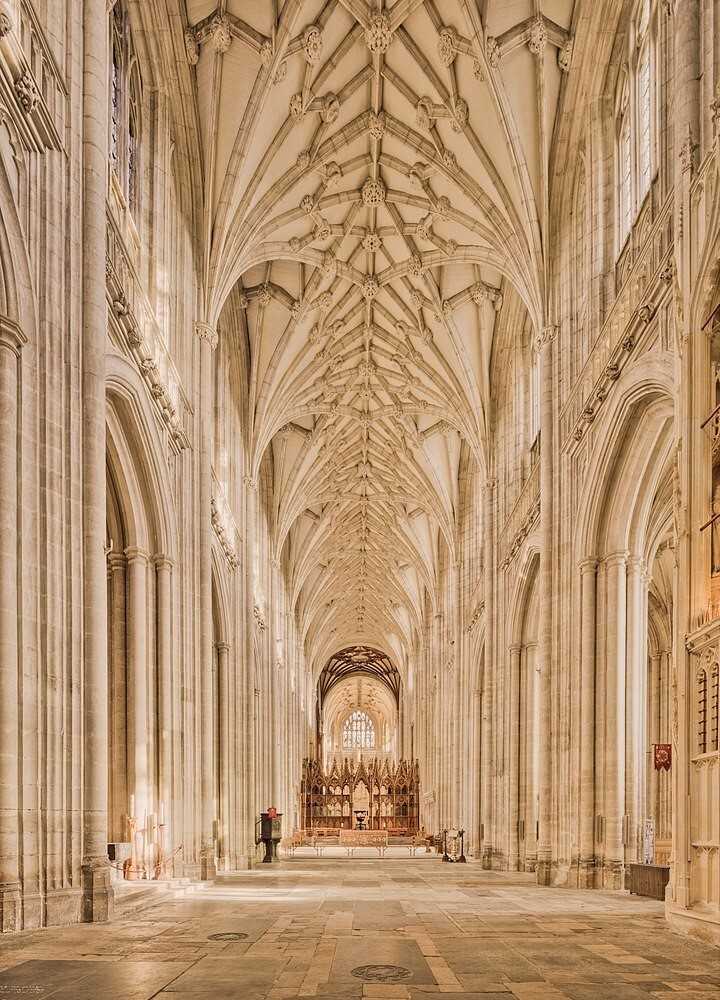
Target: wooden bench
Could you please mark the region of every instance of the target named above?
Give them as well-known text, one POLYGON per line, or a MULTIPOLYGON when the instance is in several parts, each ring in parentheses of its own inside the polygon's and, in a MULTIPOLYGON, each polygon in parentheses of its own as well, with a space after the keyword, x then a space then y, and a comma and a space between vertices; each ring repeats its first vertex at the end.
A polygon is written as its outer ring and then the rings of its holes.
POLYGON ((387 831, 381 831, 341 830, 339 842, 341 847, 345 847, 349 856, 353 856, 354 850, 358 848, 368 847, 377 849, 382 858, 388 846, 388 835, 387 831))

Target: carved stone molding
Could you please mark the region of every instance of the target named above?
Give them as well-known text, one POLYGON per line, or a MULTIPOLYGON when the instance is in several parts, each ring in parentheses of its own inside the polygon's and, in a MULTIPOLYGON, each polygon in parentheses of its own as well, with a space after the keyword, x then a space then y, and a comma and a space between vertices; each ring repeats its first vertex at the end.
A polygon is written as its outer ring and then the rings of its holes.
POLYGON ((376 54, 382 54, 386 52, 392 39, 389 16, 383 11, 379 10, 375 10, 371 15, 367 26, 365 30, 365 39, 367 46, 371 53, 376 54))
POLYGON ((216 349, 218 342, 218 335, 216 330, 208 324, 204 322, 195 322, 195 333, 202 342, 209 344, 212 350, 216 349))
POLYGON ((0 315, 0 347, 9 350, 19 358, 22 347, 27 343, 27 338, 17 323, 8 317, 0 315))
POLYGON ((34 111, 38 104, 40 97, 35 81, 30 71, 26 69, 15 81, 14 88, 19 104, 26 115, 30 115, 34 111))
POLYGON ((222 549, 229 566, 233 570, 237 567, 239 560, 236 550, 230 538, 229 533, 221 513, 218 501, 213 496, 210 501, 211 517, 211 524, 222 549))
POLYGON ((6 37, 13 29, 13 24, 10 6, 5 0, 0 0, 0 38, 6 37))
POLYGON ((212 46, 215 52, 219 54, 224 54, 229 50, 232 40, 232 34, 229 21, 226 16, 218 14, 211 23, 210 32, 210 38, 212 46))
POLYGON ((679 155, 683 172, 692 172, 694 167, 695 157, 698 146, 694 138, 691 127, 688 124, 683 142, 680 148, 679 155))
POLYGON ((536 335, 534 343, 535 348, 538 353, 542 353, 544 349, 551 346, 557 337, 558 327, 554 325, 547 325, 536 335))

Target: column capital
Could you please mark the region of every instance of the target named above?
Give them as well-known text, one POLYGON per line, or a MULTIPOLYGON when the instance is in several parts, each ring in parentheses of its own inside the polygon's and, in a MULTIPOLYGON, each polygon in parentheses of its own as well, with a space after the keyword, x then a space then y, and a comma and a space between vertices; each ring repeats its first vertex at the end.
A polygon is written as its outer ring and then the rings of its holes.
POLYGON ((19 357, 21 349, 27 342, 27 338, 19 326, 15 321, 4 315, 0 315, 0 347, 9 349, 19 357))
POLYGON ((126 547, 124 554, 129 566, 137 562, 148 564, 150 560, 150 555, 146 550, 136 546, 126 547))
POLYGON ((213 350, 217 347, 218 339, 217 331, 211 326, 204 322, 196 322, 194 327, 195 333, 202 342, 207 342, 212 350, 213 350))
POLYGON ((640 556, 629 555, 627 559, 628 569, 640 575, 645 575, 646 565, 644 558, 640 556))
POLYGON ((230 644, 225 641, 219 641, 215 643, 215 647, 218 652, 230 652, 230 644))
POLYGON ((592 556, 586 558, 579 563, 579 568, 582 575, 596 574, 598 563, 597 558, 592 556))
POLYGON ((172 570, 174 567, 174 561, 169 556, 162 554, 158 554, 153 559, 157 570, 172 570))
POLYGON ((628 556, 629 554, 627 550, 621 550, 607 555, 604 560, 605 564, 608 568, 612 568, 620 566, 627 566, 628 556))
POLYGON ((114 572, 121 569, 124 569, 126 564, 126 555, 122 552, 111 551, 107 556, 107 561, 109 569, 114 572))
POLYGON ((522 651, 522 644, 513 644, 509 647, 509 651, 511 655, 519 655, 522 651))

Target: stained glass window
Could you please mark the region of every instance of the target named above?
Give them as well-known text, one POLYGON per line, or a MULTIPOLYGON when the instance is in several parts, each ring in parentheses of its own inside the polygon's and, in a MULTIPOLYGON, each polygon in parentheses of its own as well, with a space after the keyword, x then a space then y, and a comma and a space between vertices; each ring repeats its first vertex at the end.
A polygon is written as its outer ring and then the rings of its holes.
POLYGON ((370 750, 375 749, 375 729, 371 718, 364 712, 356 710, 346 719, 343 728, 343 750, 370 750))

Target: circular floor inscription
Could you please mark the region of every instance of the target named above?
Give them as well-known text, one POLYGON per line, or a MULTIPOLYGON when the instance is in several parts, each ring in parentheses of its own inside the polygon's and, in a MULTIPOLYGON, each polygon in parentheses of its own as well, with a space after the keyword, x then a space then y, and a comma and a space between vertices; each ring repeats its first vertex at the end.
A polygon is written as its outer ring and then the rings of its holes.
POLYGON ((390 965, 367 965, 353 969, 351 974, 355 977, 365 980, 366 982, 389 983, 397 983, 405 981, 412 978, 412 973, 409 969, 402 967, 390 965))
POLYGON ((249 934, 236 932, 222 932, 209 935, 208 939, 215 941, 237 941, 246 939, 249 934))

